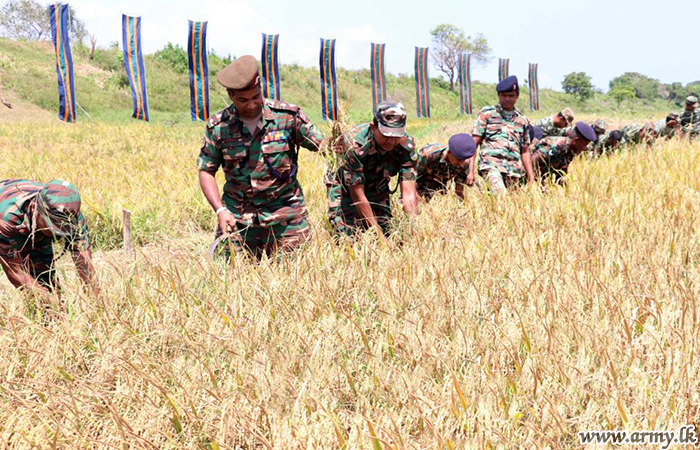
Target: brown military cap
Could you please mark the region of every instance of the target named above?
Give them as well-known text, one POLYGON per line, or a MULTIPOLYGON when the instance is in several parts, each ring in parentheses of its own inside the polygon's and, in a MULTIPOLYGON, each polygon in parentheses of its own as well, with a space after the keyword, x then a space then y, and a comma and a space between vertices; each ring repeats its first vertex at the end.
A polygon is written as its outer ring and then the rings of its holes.
POLYGON ((235 60, 222 70, 217 73, 217 79, 219 83, 227 89, 238 90, 250 89, 259 83, 258 65, 257 61, 253 56, 245 55, 235 60))

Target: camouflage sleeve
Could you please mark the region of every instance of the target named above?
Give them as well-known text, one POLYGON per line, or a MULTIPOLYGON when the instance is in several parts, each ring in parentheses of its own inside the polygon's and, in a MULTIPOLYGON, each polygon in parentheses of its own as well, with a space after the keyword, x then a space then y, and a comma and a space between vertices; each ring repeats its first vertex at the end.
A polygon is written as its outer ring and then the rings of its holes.
POLYGON ((223 159, 221 151, 215 144, 215 138, 211 127, 207 126, 204 134, 203 143, 197 162, 197 166, 200 171, 205 171, 209 173, 215 174, 223 162, 223 159))
POLYGON ((524 121, 522 140, 522 147, 528 146, 528 148, 531 144, 531 140, 529 131, 531 126, 531 123, 527 117, 523 117, 524 121))
POLYGON ((345 137, 342 141, 344 149, 344 159, 342 167, 343 175, 343 181, 346 186, 351 186, 364 185, 365 183, 364 165, 360 157, 361 157, 362 147, 355 147, 351 140, 350 140, 345 137))
POLYGON ((476 119, 473 127, 472 136, 477 137, 484 137, 486 133, 486 129, 488 121, 487 113, 480 112, 476 119))
POLYGON ((417 157, 417 154, 415 150, 415 142, 413 138, 409 136, 407 144, 407 150, 404 155, 401 161, 400 169, 399 174, 403 181, 415 181, 417 178, 417 165, 416 161, 417 157))
POLYGON ((323 134, 312 124, 304 113, 299 109, 296 118, 295 126, 296 144, 311 151, 318 151, 322 140, 323 140, 323 134))
POLYGON ((66 241, 66 248, 72 252, 90 251, 91 245, 89 237, 89 227, 82 211, 78 217, 77 230, 73 237, 66 241))

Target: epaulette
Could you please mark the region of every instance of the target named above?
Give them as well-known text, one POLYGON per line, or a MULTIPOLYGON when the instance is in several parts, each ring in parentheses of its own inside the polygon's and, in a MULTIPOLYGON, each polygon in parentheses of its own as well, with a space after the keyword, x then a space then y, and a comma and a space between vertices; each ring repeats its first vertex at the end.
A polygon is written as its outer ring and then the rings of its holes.
POLYGON ((298 113, 301 109, 297 106, 289 103, 283 102, 278 100, 266 99, 266 103, 268 107, 274 110, 287 111, 287 112, 298 113))
POLYGON ((209 117, 207 121, 207 126, 210 127, 214 127, 218 125, 224 120, 224 116, 227 115, 227 110, 228 112, 229 108, 226 108, 209 117))

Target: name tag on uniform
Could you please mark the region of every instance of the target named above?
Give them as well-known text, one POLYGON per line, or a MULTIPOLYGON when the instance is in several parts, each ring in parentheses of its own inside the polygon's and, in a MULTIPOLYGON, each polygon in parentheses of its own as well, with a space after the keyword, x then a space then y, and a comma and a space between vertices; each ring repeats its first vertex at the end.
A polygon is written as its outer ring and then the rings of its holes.
POLYGON ((264 137, 262 143, 268 143, 278 141, 284 141, 288 140, 289 132, 285 131, 274 131, 267 133, 264 137))

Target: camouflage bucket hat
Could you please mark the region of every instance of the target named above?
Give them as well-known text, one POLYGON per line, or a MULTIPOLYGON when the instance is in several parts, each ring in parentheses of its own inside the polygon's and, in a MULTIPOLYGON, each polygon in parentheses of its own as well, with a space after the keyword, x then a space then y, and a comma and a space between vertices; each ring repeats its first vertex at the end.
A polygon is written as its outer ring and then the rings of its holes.
POLYGON ((381 134, 387 137, 404 137, 406 132, 406 116, 407 116, 405 107, 400 103, 384 101, 378 104, 374 116, 377 121, 381 134))
POLYGON ((60 237, 72 236, 76 230, 81 206, 81 197, 76 187, 70 182, 59 180, 52 180, 42 189, 37 197, 37 208, 47 225, 54 235, 60 237))
POLYGON ((591 125, 598 136, 605 134, 606 130, 606 125, 604 120, 600 119, 598 119, 591 125))
POLYGON ((572 125, 575 119, 575 116, 572 110, 572 109, 567 107, 559 113, 563 118, 565 118, 570 126, 572 125))

